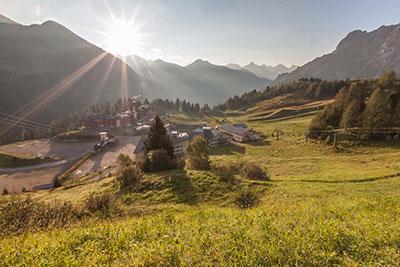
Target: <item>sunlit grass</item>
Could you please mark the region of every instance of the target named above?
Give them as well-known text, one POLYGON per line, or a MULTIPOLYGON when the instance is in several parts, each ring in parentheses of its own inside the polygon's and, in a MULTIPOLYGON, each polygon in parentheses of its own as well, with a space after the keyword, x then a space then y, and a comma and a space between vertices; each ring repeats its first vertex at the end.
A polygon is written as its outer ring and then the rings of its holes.
MULTIPOLYGON (((340 140, 337 149, 322 141, 304 139, 311 116, 268 122, 248 122, 249 126, 267 135, 267 139, 258 142, 223 146, 211 149, 211 160, 215 163, 250 161, 266 168, 271 178, 269 182, 247 180, 240 177, 228 179, 222 174, 203 171, 178 170, 147 175, 129 192, 119 192, 111 177, 99 181, 52 190, 29 193, 35 199, 49 201, 54 198, 81 203, 92 192, 113 192, 120 198, 122 205, 139 208, 156 208, 157 212, 140 217, 95 222, 91 220, 63 229, 58 229, 6 238, 0 241, 0 261, 6 265, 111 265, 115 266, 132 265, 235 266, 282 266, 398 266, 400 259, 400 152, 396 141, 357 142, 340 140), (235 206, 233 199, 238 190, 247 186, 261 195, 261 202, 256 208, 241 210, 235 206), (277 129, 283 132, 277 141, 276 136, 277 129)), ((187 122, 198 123, 206 120, 214 125, 223 120, 231 122, 242 120, 241 114, 225 118, 194 115, 180 115, 173 118, 176 122, 187 122)))

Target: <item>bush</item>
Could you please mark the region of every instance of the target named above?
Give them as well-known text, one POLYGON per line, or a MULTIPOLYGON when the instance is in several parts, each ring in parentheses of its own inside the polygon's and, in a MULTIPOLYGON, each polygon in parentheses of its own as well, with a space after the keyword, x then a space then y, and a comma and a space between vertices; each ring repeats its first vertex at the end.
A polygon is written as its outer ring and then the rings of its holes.
POLYGON ((253 191, 248 188, 244 188, 238 192, 234 200, 234 202, 239 208, 244 209, 253 207, 257 205, 260 201, 259 196, 253 191))
POLYGON ((80 217, 80 211, 72 206, 69 202, 59 202, 55 201, 51 203, 33 201, 30 197, 24 198, 17 196, 13 196, 9 199, 0 199, 0 229, 2 229, 0 235, 7 235, 13 233, 19 234, 28 231, 36 229, 45 229, 52 226, 63 226, 71 223, 76 219, 80 217))
POLYGON ((241 164, 240 171, 240 175, 249 179, 258 180, 269 180, 269 178, 266 171, 264 169, 253 163, 247 163, 249 162, 241 164))
POLYGON ((158 150, 151 151, 141 159, 139 160, 138 165, 141 170, 145 172, 152 172, 169 170, 178 168, 178 163, 177 159, 173 158, 171 158, 168 154, 166 150, 162 149, 156 149, 158 150))
POLYGON ((110 210, 110 208, 114 206, 115 202, 115 197, 110 193, 104 193, 99 195, 93 193, 85 200, 84 207, 86 210, 92 213, 100 211, 103 212, 110 210))
POLYGON ((200 136, 196 136, 192 142, 190 142, 186 148, 186 152, 187 164, 188 169, 199 170, 210 170, 209 149, 207 143, 207 142, 204 138, 200 136))
POLYGON ((120 188, 125 188, 129 187, 137 182, 142 178, 143 174, 141 170, 137 167, 134 165, 128 165, 130 166, 125 166, 119 169, 117 173, 116 179, 120 186, 120 188))
POLYGON ((133 162, 131 158, 127 155, 122 153, 120 153, 116 161, 119 169, 120 168, 126 167, 133 164, 133 162))
POLYGON ((3 195, 7 195, 9 193, 7 189, 5 188, 4 188, 2 193, 3 195))
POLYGON ((237 163, 231 163, 220 165, 222 164, 216 164, 212 165, 212 170, 227 174, 238 175, 239 175, 245 178, 256 180, 261 180, 268 181, 270 180, 266 170, 253 163, 245 162, 241 162, 237 163))

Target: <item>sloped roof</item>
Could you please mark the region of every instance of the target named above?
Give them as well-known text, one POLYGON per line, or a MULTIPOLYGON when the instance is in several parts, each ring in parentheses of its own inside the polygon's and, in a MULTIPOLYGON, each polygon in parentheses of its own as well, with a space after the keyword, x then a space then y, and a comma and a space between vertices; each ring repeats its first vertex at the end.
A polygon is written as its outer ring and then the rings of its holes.
POLYGON ((232 124, 225 124, 220 127, 220 128, 228 132, 240 135, 242 135, 246 134, 249 130, 246 128, 241 127, 237 127, 232 124))
POLYGON ((135 154, 142 152, 144 148, 144 143, 147 138, 147 136, 145 135, 141 136, 140 135, 136 143, 136 146, 133 152, 135 154))
POLYGON ((238 124, 233 124, 233 126, 241 128, 243 128, 247 129, 249 127, 244 123, 236 123, 238 124))
POLYGON ((174 144, 178 144, 185 141, 189 140, 189 135, 187 134, 183 135, 171 135, 170 138, 173 143, 174 144))

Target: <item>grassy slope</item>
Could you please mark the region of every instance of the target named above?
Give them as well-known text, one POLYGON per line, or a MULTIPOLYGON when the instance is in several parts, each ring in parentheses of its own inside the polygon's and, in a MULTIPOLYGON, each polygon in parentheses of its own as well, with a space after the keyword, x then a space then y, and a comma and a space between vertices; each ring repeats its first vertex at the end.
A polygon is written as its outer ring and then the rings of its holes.
MULTIPOLYGON (((231 184, 222 181, 221 176, 206 172, 178 171, 156 174, 146 177, 132 194, 124 195, 121 199, 126 203, 149 206, 164 205, 163 211, 156 214, 110 222, 97 223, 9 238, 0 241, 0 261, 8 265, 24 264, 49 265, 128 265, 132 264, 155 265, 294 265, 298 264, 323 266, 332 265, 364 266, 368 265, 395 266, 400 262, 400 178, 396 176, 400 171, 399 165, 400 153, 397 143, 379 142, 365 144, 341 141, 338 150, 319 142, 306 142, 303 134, 311 117, 292 117, 288 120, 248 123, 268 136, 266 140, 250 144, 237 144, 212 149, 212 161, 232 161, 247 160, 255 162, 268 168, 272 181, 268 183, 239 180, 231 184), (249 185, 263 194, 262 202, 258 207, 245 211, 234 208, 232 201, 233 192, 245 185, 249 185), (277 141, 270 133, 278 129, 285 133, 277 141)), ((90 192, 100 190, 113 190, 112 177, 101 181, 78 186, 65 190, 43 191, 33 194, 37 199, 82 199, 90 192)), ((252 114, 240 113, 226 119, 230 121, 242 121, 252 114)), ((178 120, 183 121, 195 118, 180 116, 178 120)), ((215 118, 204 118, 215 123, 215 118)))

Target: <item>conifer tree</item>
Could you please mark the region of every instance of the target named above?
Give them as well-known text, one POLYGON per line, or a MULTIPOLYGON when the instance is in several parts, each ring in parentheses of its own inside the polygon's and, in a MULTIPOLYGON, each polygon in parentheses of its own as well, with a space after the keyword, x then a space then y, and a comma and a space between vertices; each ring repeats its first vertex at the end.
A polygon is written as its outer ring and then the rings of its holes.
POLYGON ((353 99, 349 106, 348 106, 343 114, 340 124, 340 127, 344 128, 348 128, 360 126, 361 109, 361 105, 359 100, 357 99, 353 99))
POLYGON ((173 144, 172 143, 165 127, 162 121, 158 115, 154 118, 154 120, 150 128, 150 132, 148 133, 147 138, 145 142, 144 153, 146 154, 152 151, 160 149, 164 149, 171 158, 175 157, 174 156, 173 152, 174 152, 173 144))
POLYGON ((379 129, 383 127, 389 126, 391 121, 391 101, 390 94, 386 91, 379 87, 373 91, 373 93, 370 98, 366 104, 366 107, 364 112, 363 121, 364 119, 363 125, 371 129, 379 129))

